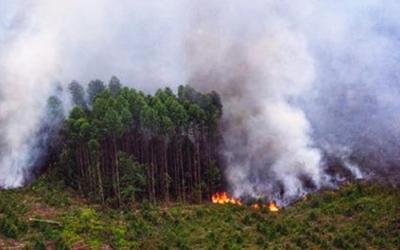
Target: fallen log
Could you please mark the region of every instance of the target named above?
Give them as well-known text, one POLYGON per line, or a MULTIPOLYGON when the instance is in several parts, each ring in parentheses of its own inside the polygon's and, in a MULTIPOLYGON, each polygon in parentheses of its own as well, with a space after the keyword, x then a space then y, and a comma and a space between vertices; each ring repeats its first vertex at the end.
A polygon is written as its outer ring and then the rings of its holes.
POLYGON ((44 223, 49 224, 60 226, 62 226, 61 222, 56 221, 52 220, 43 219, 33 218, 29 218, 29 221, 32 222, 44 223))

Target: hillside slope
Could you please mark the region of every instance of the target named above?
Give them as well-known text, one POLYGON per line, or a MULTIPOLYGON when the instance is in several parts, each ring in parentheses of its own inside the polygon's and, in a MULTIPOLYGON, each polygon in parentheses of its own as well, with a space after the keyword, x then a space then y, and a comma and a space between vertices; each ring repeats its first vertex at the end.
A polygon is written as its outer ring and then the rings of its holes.
POLYGON ((16 190, 0 190, 0 249, 177 249, 396 249, 400 244, 400 193, 398 189, 367 183, 357 183, 346 185, 335 191, 326 191, 310 195, 295 204, 276 213, 272 213, 265 210, 257 210, 243 206, 205 204, 201 205, 175 205, 167 207, 145 204, 126 210, 125 212, 102 208, 83 199, 72 191, 66 190, 62 184, 54 183, 43 177, 28 187, 16 190))

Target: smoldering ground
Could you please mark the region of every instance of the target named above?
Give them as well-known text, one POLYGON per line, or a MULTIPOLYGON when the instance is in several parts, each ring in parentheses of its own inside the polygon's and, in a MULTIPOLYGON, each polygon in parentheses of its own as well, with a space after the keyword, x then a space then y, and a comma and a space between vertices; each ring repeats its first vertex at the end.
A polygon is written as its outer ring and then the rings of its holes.
POLYGON ((395 1, 311 1, 206 1, 108 1, 17 1, 5 0, 0 3, 0 89, 1 95, 0 114, 1 132, 0 186, 12 187, 22 185, 25 175, 40 154, 32 140, 44 121, 43 114, 47 97, 52 93, 54 82, 60 81, 64 86, 74 79, 86 82, 95 78, 106 79, 115 74, 125 83, 150 92, 159 87, 189 83, 202 90, 216 90, 221 94, 224 106, 223 129, 226 166, 225 175, 235 195, 267 196, 287 200, 317 188, 334 185, 338 177, 330 168, 331 162, 343 166, 356 177, 367 176, 397 177, 399 160, 398 149, 400 131, 397 113, 399 109, 399 52, 398 47, 400 23, 396 15, 400 9, 400 4, 395 1))

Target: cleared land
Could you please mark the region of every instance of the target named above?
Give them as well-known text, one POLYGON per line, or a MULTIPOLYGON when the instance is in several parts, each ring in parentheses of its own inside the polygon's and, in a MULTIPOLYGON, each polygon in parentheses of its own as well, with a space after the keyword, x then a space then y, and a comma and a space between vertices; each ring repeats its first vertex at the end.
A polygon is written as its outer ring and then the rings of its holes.
POLYGON ((44 177, 29 186, 21 189, 0 191, 0 249, 185 249, 397 249, 400 244, 400 189, 369 183, 354 183, 343 186, 337 190, 328 191, 312 194, 278 213, 271 213, 266 210, 257 210, 244 206, 207 204, 201 205, 192 205, 176 204, 167 207, 155 206, 145 203, 123 211, 103 208, 87 201, 61 184, 44 177))

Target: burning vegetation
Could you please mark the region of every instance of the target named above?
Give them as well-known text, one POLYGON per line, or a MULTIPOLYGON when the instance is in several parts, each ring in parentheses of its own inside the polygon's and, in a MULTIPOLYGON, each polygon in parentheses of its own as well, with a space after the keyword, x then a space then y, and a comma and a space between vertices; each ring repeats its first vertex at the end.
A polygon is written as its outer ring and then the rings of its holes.
POLYGON ((239 205, 243 205, 241 201, 239 199, 231 197, 225 192, 218 192, 214 194, 213 194, 211 198, 212 199, 212 203, 217 204, 230 204, 239 205))
MULTIPOLYGON (((238 198, 232 197, 226 192, 217 192, 211 196, 211 199, 212 203, 217 204, 231 204, 241 206, 245 204, 238 198)), ((258 210, 262 208, 266 208, 271 212, 277 212, 279 211, 279 207, 277 205, 275 201, 271 201, 266 204, 262 204, 258 202, 250 204, 250 207, 254 209, 258 210)))

